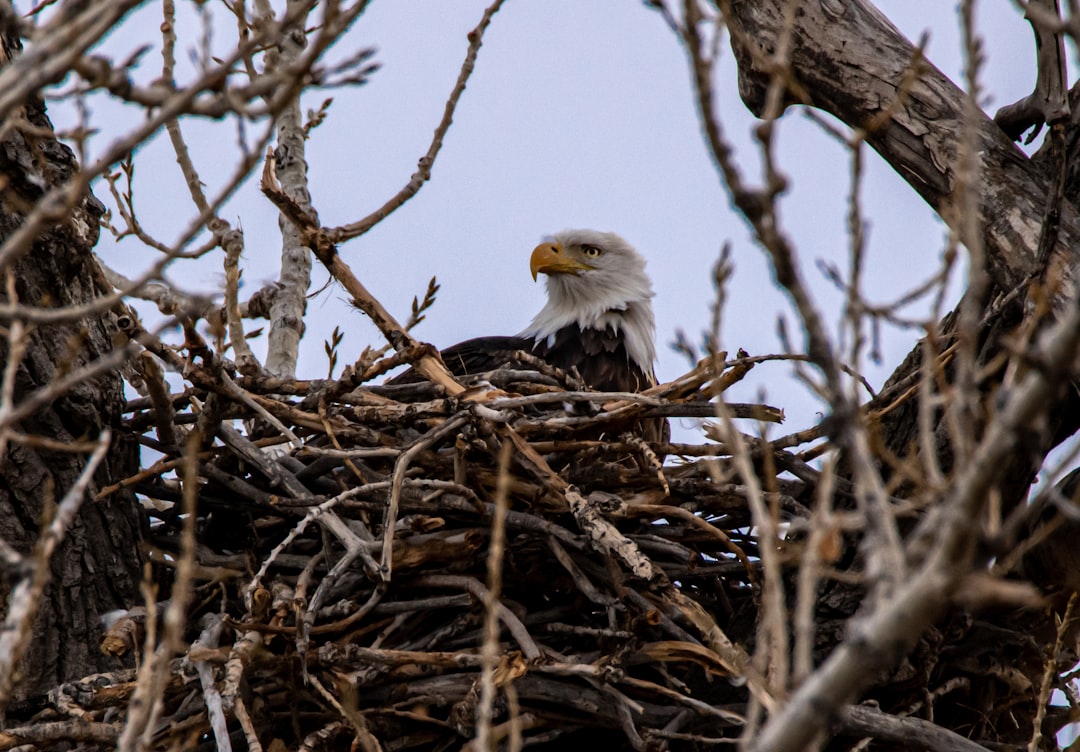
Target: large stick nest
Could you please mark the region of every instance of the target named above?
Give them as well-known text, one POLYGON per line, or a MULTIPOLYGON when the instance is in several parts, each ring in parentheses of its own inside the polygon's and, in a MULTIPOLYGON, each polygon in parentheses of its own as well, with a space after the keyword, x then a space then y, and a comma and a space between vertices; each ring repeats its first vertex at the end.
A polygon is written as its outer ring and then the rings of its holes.
MULTIPOLYGON (((106 634, 102 648, 139 666, 65 685, 54 692, 26 733, 60 717, 76 718, 79 730, 63 733, 89 747, 114 745, 127 713, 138 712, 157 675, 164 688, 153 749, 213 749, 226 734, 237 749, 257 738, 264 749, 474 749, 478 727, 506 745, 519 736, 526 744, 596 743, 612 749, 700 749, 731 742, 744 728, 750 692, 765 686, 761 660, 751 660, 761 619, 762 557, 748 499, 754 494, 786 536, 770 543, 797 572, 818 476, 793 449, 815 432, 766 443, 749 434, 781 414, 767 405, 729 405, 700 444, 647 445, 632 433, 644 421, 673 416, 717 416, 716 397, 748 371, 755 359, 709 359, 678 380, 636 398, 582 392, 568 375, 516 364, 486 376, 461 399, 444 398, 432 385, 361 386, 402 358, 362 363, 331 383, 223 379, 213 363, 183 362, 191 388, 170 396, 144 368, 149 397, 129 403, 127 427, 162 457, 145 471, 103 494, 134 490, 144 501, 149 527, 147 554, 156 571, 157 605, 121 615, 106 634), (173 653, 167 648, 170 605, 184 617, 173 653), (156 657, 143 647, 146 632, 166 643, 156 657), (733 457, 735 436, 748 454, 733 457), (752 466, 755 485, 739 469, 752 466)), ((919 660, 883 683, 882 705, 915 707, 950 678, 932 667, 978 629, 958 619, 953 634, 931 636, 919 660)), ((858 566, 836 539, 818 543, 817 565, 844 567, 845 590, 826 588, 822 605, 849 617, 839 593, 858 603, 858 566)), ((1014 677, 1011 689, 1001 680, 972 714, 997 734, 1019 702, 1030 702, 1031 686, 1014 677)), ((989 641, 1015 653, 1035 653, 1028 673, 1042 671, 1037 649, 1004 629, 989 641)), ((959 705, 974 702, 971 675, 993 673, 972 667, 959 705)), ((818 649, 838 640, 822 618, 818 649)), ((840 482, 834 504, 849 497, 840 482)))

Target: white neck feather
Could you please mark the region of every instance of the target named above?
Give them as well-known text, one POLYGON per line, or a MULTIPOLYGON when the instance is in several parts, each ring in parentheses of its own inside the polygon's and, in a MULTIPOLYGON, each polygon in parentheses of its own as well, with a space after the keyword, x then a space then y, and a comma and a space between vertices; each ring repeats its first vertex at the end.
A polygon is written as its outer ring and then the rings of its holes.
POLYGON ((648 278, 642 268, 641 273, 603 279, 591 279, 559 274, 549 276, 546 281, 548 301, 521 335, 543 340, 552 337, 562 328, 574 324, 581 328, 610 329, 624 336, 629 357, 645 373, 652 374, 655 357, 655 321, 651 303, 653 292, 648 278))

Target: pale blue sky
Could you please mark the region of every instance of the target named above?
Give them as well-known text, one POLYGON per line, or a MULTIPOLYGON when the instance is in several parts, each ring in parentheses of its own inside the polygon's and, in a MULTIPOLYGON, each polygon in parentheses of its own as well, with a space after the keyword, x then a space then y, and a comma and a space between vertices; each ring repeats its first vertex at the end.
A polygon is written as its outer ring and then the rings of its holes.
MULTIPOLYGON (((542 235, 572 226, 618 231, 646 255, 655 285, 661 380, 683 373, 687 363, 667 347, 679 327, 697 341, 708 324, 712 294, 710 270, 724 241, 732 242, 736 273, 729 290, 722 345, 756 354, 779 351, 776 317, 787 315, 791 333, 798 328, 740 218, 733 213, 700 138, 683 51, 659 16, 635 0, 509 0, 491 26, 430 182, 417 197, 371 233, 339 249, 358 275, 392 312, 404 319, 412 296, 421 293, 433 273, 443 286, 436 306, 416 335, 441 346, 482 334, 510 334, 521 330, 543 303, 543 288, 529 277, 527 256, 542 235)), ((481 18, 484 0, 383 0, 374 2, 333 55, 338 60, 372 44, 383 67, 365 87, 336 92, 328 121, 313 133, 308 154, 313 200, 325 225, 345 224, 369 213, 406 182, 429 141, 466 50, 466 34, 481 18)), ((835 322, 841 300, 813 266, 818 259, 845 266, 849 159, 840 147, 798 111, 791 111, 779 128, 780 163, 792 181, 781 211, 822 307, 835 322)), ((862 194, 870 226, 867 289, 872 300, 885 300, 932 272, 944 246, 944 229, 925 204, 872 153, 862 194)), ((980 4, 980 32, 985 35, 988 60, 984 80, 990 110, 1025 95, 1035 76, 1031 31, 1011 2, 988 0, 980 4)), ((165 137, 138 151, 138 206, 143 223, 160 237, 170 241, 194 214, 165 137)), ((280 247, 276 216, 253 180, 244 185, 222 214, 245 229, 246 293, 277 277, 280 247)), ((377 331, 332 288, 311 301, 300 376, 325 376, 323 341, 336 324, 346 329, 341 362, 349 362, 366 344, 379 343, 377 331)), ((929 59, 955 80, 960 79, 959 24, 954 5, 936 0, 882 0, 878 5, 910 39, 930 30, 929 59)), ((761 388, 769 402, 789 412, 783 433, 809 425, 820 407, 790 380, 790 365, 762 365, 731 398, 748 400, 761 388)), ((755 172, 760 161, 749 135, 755 123, 738 99, 731 53, 726 45, 717 90, 723 124, 745 171, 755 172)), ((211 187, 221 183, 236 155, 234 126, 185 123, 196 164, 211 187)), ((160 19, 157 3, 147 3, 105 47, 118 57, 154 39, 160 19)), ((223 284, 219 258, 172 268, 170 277, 192 292, 218 292, 223 284)), ((99 150, 138 116, 138 112, 94 100, 90 106, 102 132, 90 146, 99 150)), ((131 238, 116 246, 103 239, 100 252, 111 265, 134 275, 153 255, 131 238)), ((886 332, 883 366, 865 366, 877 387, 916 339, 912 332, 886 332)), ((214 20, 216 49, 227 49, 235 25, 221 8, 207 4, 214 20)), ((182 3, 182 50, 193 50, 199 38, 190 3, 182 3)), ((146 56, 140 76, 151 81, 161 70, 156 48, 146 56)), ((52 115, 61 127, 71 122, 72 110, 56 107, 52 115)), ((315 92, 304 105, 315 108, 326 94, 315 92)))

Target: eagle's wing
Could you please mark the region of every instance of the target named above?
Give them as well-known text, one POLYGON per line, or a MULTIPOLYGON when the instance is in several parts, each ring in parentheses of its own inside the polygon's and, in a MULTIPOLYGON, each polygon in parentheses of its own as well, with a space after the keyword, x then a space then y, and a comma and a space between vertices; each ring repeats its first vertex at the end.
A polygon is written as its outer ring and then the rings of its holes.
POLYGON ((442 358, 450 371, 456 376, 474 375, 496 369, 511 362, 513 353, 520 350, 528 351, 532 349, 534 341, 529 337, 505 336, 490 336, 467 340, 441 351, 442 358))
MULTIPOLYGON (((456 377, 473 375, 493 370, 512 362, 512 354, 519 350, 531 351, 534 342, 531 337, 506 336, 491 336, 467 340, 442 350, 440 354, 449 371, 456 377)), ((423 380, 412 368, 387 382, 392 385, 414 383, 423 380)))

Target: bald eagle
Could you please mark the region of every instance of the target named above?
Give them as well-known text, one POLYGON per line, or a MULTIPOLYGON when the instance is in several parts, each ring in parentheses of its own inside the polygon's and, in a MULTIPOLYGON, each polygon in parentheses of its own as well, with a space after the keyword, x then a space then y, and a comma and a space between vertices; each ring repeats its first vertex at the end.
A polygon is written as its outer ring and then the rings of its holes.
MULTIPOLYGON (((468 340, 440 351, 447 368, 457 377, 490 372, 511 362, 514 351, 528 351, 568 373, 574 368, 588 387, 598 391, 638 392, 655 385, 655 323, 651 302, 654 295, 643 257, 618 234, 586 230, 567 230, 548 237, 531 252, 530 269, 535 281, 540 273, 546 275, 547 302, 524 331, 515 336, 490 336, 468 340)), ((640 424, 636 430, 652 441, 667 440, 667 420, 661 419, 640 424)), ((410 371, 390 382, 403 383, 418 380, 418 375, 410 371)))
POLYGON ((585 230, 567 230, 547 238, 531 252, 530 268, 534 281, 540 273, 546 275, 547 303, 520 335, 484 337, 468 340, 441 351, 442 358, 453 375, 462 376, 486 372, 506 363, 508 353, 518 350, 529 351, 564 371, 575 369, 588 386, 599 391, 640 391, 656 384, 654 372, 655 348, 654 339, 655 323, 651 303, 653 292, 643 257, 617 234, 585 230))

